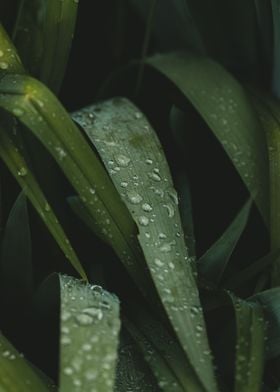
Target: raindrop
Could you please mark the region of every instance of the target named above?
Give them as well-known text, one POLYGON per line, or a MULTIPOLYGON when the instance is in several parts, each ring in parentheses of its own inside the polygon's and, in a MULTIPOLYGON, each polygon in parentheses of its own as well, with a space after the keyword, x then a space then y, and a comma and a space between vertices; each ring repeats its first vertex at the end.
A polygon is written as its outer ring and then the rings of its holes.
POLYGON ((142 209, 146 212, 151 212, 153 208, 152 207, 150 204, 146 203, 145 202, 142 206, 142 209))
POLYGON ((139 112, 135 112, 135 118, 138 119, 142 118, 142 114, 139 112))
POLYGON ((1 58, 4 54, 4 53, 1 49, 0 51, 0 56, 1 58))
POLYGON ((159 259, 157 257, 154 261, 156 265, 156 266, 161 267, 165 264, 159 259))
POLYGON ((174 217, 175 212, 173 206, 170 204, 164 204, 163 207, 167 209, 168 216, 171 218, 174 217))
POLYGON ((127 167, 129 164, 131 160, 130 158, 124 155, 120 155, 122 154, 115 156, 115 159, 118 165, 122 167, 127 167))
POLYGON ((46 212, 50 212, 51 209, 49 204, 47 203, 45 203, 45 207, 44 208, 46 212))
POLYGON ((168 194, 172 201, 177 205, 178 205, 178 198, 176 190, 173 188, 172 188, 168 190, 168 194))
POLYGON ((14 108, 13 111, 13 113, 14 115, 19 117, 23 115, 23 113, 24 113, 22 109, 18 108, 14 108))
POLYGON ((142 197, 136 192, 133 190, 129 191, 127 193, 128 200, 133 204, 138 204, 142 201, 142 197))
POLYGON ((65 367, 63 371, 65 375, 72 375, 73 373, 73 369, 70 367, 65 367))
POLYGON ((91 370, 87 370, 85 374, 85 378, 89 381, 91 381, 95 380, 97 376, 97 372, 96 371, 92 369, 93 370, 89 369, 91 370))
POLYGON ((142 226, 147 226, 149 223, 149 219, 145 216, 140 216, 138 219, 139 224, 142 226))
POLYGON ((76 316, 76 320, 79 325, 83 326, 87 326, 92 324, 93 323, 93 319, 90 315, 86 314, 79 314, 77 315, 76 316))
POLYGON ((56 147, 55 149, 58 154, 58 157, 60 161, 63 160, 66 156, 67 155, 65 151, 60 147, 56 147))
POLYGON ((146 159, 145 163, 146 161, 146 164, 150 165, 154 162, 150 159, 146 159))
POLYGON ((68 345, 72 342, 71 341, 70 337, 66 336, 63 336, 61 339, 61 344, 64 345, 68 345))
POLYGON ((128 185, 128 183, 126 182, 121 182, 121 184, 120 184, 122 188, 126 188, 128 185))
POLYGON ((103 317, 103 313, 101 309, 93 307, 91 307, 83 309, 83 314, 88 315, 97 319, 97 320, 101 320, 103 317))
POLYGON ((0 67, 2 70, 6 70, 8 68, 8 64, 5 62, 0 62, 0 67))
POLYGON ((159 239, 165 239, 168 237, 163 233, 159 233, 159 239))
POLYGON ((158 182, 161 181, 161 178, 159 174, 154 172, 151 173, 150 174, 149 172, 148 177, 153 180, 158 182))
POLYGON ((26 176, 28 172, 26 168, 25 167, 21 167, 18 171, 17 173, 19 175, 17 176, 24 177, 26 176))

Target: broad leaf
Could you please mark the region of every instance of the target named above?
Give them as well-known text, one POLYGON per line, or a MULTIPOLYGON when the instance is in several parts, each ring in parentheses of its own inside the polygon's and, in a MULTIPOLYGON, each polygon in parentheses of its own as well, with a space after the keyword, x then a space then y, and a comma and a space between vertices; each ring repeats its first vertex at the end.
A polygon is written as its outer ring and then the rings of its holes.
POLYGON ((37 77, 50 87, 53 91, 58 92, 63 79, 67 63, 73 35, 74 34, 78 3, 76 0, 62 0, 64 1, 50 0, 44 3, 40 0, 22 0, 18 9, 18 14, 14 30, 13 37, 21 58, 28 70, 32 75, 37 77))
POLYGON ((112 179, 124 202, 131 213, 138 227, 139 233, 138 238, 147 262, 148 267, 159 295, 170 321, 191 364, 207 391, 212 391, 216 390, 212 365, 203 316, 198 293, 191 265, 192 259, 188 254, 185 244, 178 208, 178 197, 173 185, 168 166, 156 135, 147 121, 134 105, 124 99, 116 98, 101 105, 86 108, 72 116, 84 128, 88 136, 97 149, 112 179))
POLYGON ((265 143, 265 139, 253 108, 245 92, 239 83, 220 65, 209 59, 183 53, 173 53, 164 55, 158 55, 148 59, 147 63, 164 75, 176 86, 192 104, 207 124, 224 148, 256 202, 265 221, 268 222, 268 158, 265 143))
POLYGON ((108 293, 99 286, 84 284, 77 280, 67 276, 60 276, 61 297, 60 336, 60 392, 83 391, 91 391, 106 392, 113 391, 114 385, 120 323, 119 316, 119 303, 117 298, 113 295, 108 293))

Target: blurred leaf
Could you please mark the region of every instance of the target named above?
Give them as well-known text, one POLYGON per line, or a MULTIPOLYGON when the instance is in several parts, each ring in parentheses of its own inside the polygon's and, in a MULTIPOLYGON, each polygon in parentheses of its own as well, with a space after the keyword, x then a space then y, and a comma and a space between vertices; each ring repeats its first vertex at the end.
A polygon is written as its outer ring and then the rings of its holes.
POLYGON ((13 38, 18 49, 21 58, 23 62, 32 75, 37 77, 51 88, 54 92, 58 92, 64 76, 74 32, 78 5, 78 1, 74 0, 50 0, 46 2, 41 0, 21 0, 19 3, 17 19, 14 29, 13 38))
MULTIPOLYGON (((55 215, 51 207, 48 203, 41 189, 34 176, 30 171, 27 163, 25 157, 26 152, 22 140, 21 133, 16 122, 9 116, 1 111, 0 134, 0 155, 3 160, 37 211, 62 250, 73 266, 82 277, 87 280, 86 275, 77 257, 55 215)), ((3 28, 0 25, 0 44, 3 49, 3 55, 1 58, 8 67, 0 67, 0 76, 3 77, 7 73, 13 72, 20 74, 25 72, 23 67, 18 57, 16 50, 9 39, 3 28)), ((21 109, 13 106, 11 114, 21 116, 21 109)))
POLYGON ((60 370, 60 392, 83 391, 91 391, 93 387, 97 392, 106 392, 113 391, 114 387, 115 372, 117 356, 118 341, 118 337, 120 325, 119 314, 119 303, 117 298, 104 290, 99 286, 90 286, 70 277, 60 275, 61 301, 60 370))
POLYGON ((177 53, 154 56, 146 62, 160 72, 173 82, 192 104, 210 128, 224 148, 251 194, 254 198, 266 223, 268 223, 268 160, 264 137, 256 115, 249 100, 240 84, 223 68, 218 64, 211 60, 189 54, 177 53))
POLYGON ((185 244, 178 208, 178 197, 172 183, 171 175, 160 144, 158 138, 148 122, 135 106, 125 99, 116 98, 111 101, 104 102, 101 106, 88 107, 74 114, 73 118, 84 128, 88 136, 99 152, 105 166, 109 172, 113 182, 138 226, 139 233, 138 237, 145 256, 148 267, 159 295, 170 321, 191 364, 207 391, 215 391, 216 387, 211 359, 208 345, 203 316, 198 293, 191 265, 192 260, 189 256, 185 244))
POLYGON ((245 269, 238 272, 223 283, 223 286, 229 289, 235 289, 243 286, 247 284, 250 280, 255 279, 257 275, 264 271, 274 264, 279 263, 280 249, 271 252, 267 255, 255 261, 245 269))
POLYGON ((267 326, 267 335, 265 355, 267 359, 278 357, 280 354, 280 288, 279 287, 267 290, 257 294, 249 298, 249 300, 257 303, 261 304, 264 309, 264 314, 267 326))
MULTIPOLYGON (((260 119, 262 123, 267 142, 268 150, 270 171, 269 175, 270 185, 270 226, 271 248, 273 250, 280 248, 280 107, 278 102, 265 96, 261 96, 259 93, 254 93, 254 103, 258 111, 260 119)), ((275 259, 276 262, 273 269, 272 276, 272 281, 273 285, 279 285, 280 281, 280 267, 279 260, 275 259)))
POLYGON ((0 124, 0 155, 3 160, 31 202, 34 208, 35 208, 66 256, 77 271, 85 280, 86 278, 85 273, 72 247, 69 242, 53 211, 44 196, 36 180, 30 171, 20 149, 19 150, 18 143, 15 143, 15 138, 10 137, 7 131, 0 124))
POLYGON ((32 366, 31 368, 26 360, 16 350, 7 340, 1 333, 0 336, 0 388, 1 392, 12 392, 16 391, 25 392, 38 392, 51 391, 56 390, 47 384, 43 378, 39 377, 37 373, 33 371, 32 366))
POLYGON ((277 97, 278 99, 280 96, 280 75, 279 71, 280 63, 280 4, 279 0, 271 0, 272 11, 273 27, 273 45, 274 43, 273 52, 273 91, 277 97))
POLYGON ((211 247, 198 261, 198 269, 202 276, 208 280, 216 285, 219 285, 229 260, 235 248, 238 241, 244 230, 247 223, 250 211, 252 205, 252 201, 250 199, 241 209, 233 221, 218 240, 214 243, 211 247))
POLYGON ((262 308, 260 305, 242 300, 229 293, 230 298, 235 311, 236 327, 236 348, 235 371, 235 392, 257 392, 261 390, 264 364, 264 356, 265 324, 262 308))
MULTIPOLYGON (((188 4, 186 0, 161 0, 157 5, 153 21, 152 35, 156 42, 156 46, 157 50, 164 51, 189 48, 194 50, 200 53, 204 53, 204 46, 199 33, 189 9, 188 4)), ((151 0, 130 0, 139 15, 141 16, 142 20, 147 21, 151 6, 151 0)))
POLYGON ((12 72, 21 74, 25 73, 24 70, 23 66, 14 46, 13 45, 4 29, 1 23, 0 24, 0 54, 1 52, 0 61, 0 72, 1 76, 7 73, 11 73, 12 72))
POLYGON ((11 307, 16 306, 20 309, 25 306, 30 301, 32 293, 33 287, 32 250, 31 238, 26 198, 22 191, 16 200, 8 218, 1 247, 1 275, 0 282, 1 302, 4 301, 7 307, 11 307))

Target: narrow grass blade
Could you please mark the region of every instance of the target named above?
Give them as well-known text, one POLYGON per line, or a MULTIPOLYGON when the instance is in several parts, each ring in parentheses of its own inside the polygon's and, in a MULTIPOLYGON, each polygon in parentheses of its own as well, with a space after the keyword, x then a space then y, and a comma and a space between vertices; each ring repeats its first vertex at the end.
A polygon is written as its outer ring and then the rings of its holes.
POLYGON ((51 88, 54 92, 58 92, 64 76, 74 32, 78 5, 78 1, 72 0, 62 0, 64 1, 51 0, 44 2, 37 0, 21 0, 16 23, 14 29, 13 38, 23 62, 30 73, 40 79, 51 88))
POLYGON ((60 275, 61 299, 61 313, 60 358, 60 392, 88 391, 95 390, 99 392, 108 392, 113 391, 114 387, 115 373, 118 345, 118 337, 120 325, 119 312, 119 303, 117 298, 113 295, 108 293, 99 286, 90 286, 70 277, 60 275))
POLYGON ((164 75, 177 87, 192 104, 210 128, 224 148, 251 194, 254 198, 266 223, 268 224, 268 159, 265 143, 265 139, 253 108, 242 87, 225 69, 210 59, 195 56, 190 54, 174 53, 163 55, 158 55, 148 59, 147 63, 164 75))
POLYGON ((279 287, 270 289, 257 294, 250 298, 250 302, 251 301, 258 303, 264 308, 264 314, 267 326, 267 335, 265 355, 267 359, 275 358, 280 356, 280 288, 279 287))
POLYGON ((127 209, 121 200, 119 195, 102 165, 88 144, 85 138, 56 98, 49 90, 38 81, 30 77, 17 75, 6 75, 0 82, 0 107, 17 117, 42 143, 54 158, 70 182, 79 194, 81 200, 101 231, 108 237, 115 251, 137 283, 143 293, 147 295, 153 290, 146 272, 140 267, 143 259, 136 236, 137 228, 127 209))
POLYGON ((123 200, 137 224, 139 232, 138 238, 155 285, 164 307, 172 325, 188 357, 191 364, 207 391, 215 391, 216 387, 203 316, 198 293, 192 270, 191 261, 186 248, 178 208, 178 197, 172 183, 171 175, 160 144, 155 133, 143 115, 127 100, 120 98, 116 98, 97 107, 88 107, 73 115, 74 119, 84 128, 88 136, 99 152, 105 166, 109 172, 113 181, 123 200))
POLYGON ((12 392, 16 391, 27 392, 42 392, 53 391, 55 390, 46 383, 44 379, 39 376, 32 368, 24 358, 23 356, 19 354, 13 346, 8 341, 1 333, 0 336, 0 388, 1 392, 12 392))
POLYGON ((0 124, 0 155, 3 160, 19 184, 46 225, 62 250, 73 266, 82 277, 86 280, 86 275, 72 247, 69 242, 51 207, 45 198, 36 180, 30 171, 24 158, 21 152, 19 143, 16 143, 13 137, 9 135, 7 131, 3 129, 0 124))
POLYGON ((226 267, 239 239, 243 232, 247 223, 252 203, 250 199, 242 208, 239 212, 234 220, 222 235, 211 247, 198 261, 198 270, 203 276, 205 278, 216 285, 219 285, 226 267))
POLYGON ((234 388, 235 392, 257 392, 261 390, 264 365, 264 352, 265 330, 265 322, 262 308, 260 305, 242 300, 229 293, 230 298, 235 311, 236 327, 236 348, 235 371, 235 384, 234 388))
POLYGON ((16 306, 21 309, 29 303, 31 298, 33 287, 32 250, 31 236, 29 222, 26 197, 22 191, 16 200, 12 209, 9 215, 1 245, 1 268, 0 282, 1 302, 4 301, 5 305, 9 308, 16 306))

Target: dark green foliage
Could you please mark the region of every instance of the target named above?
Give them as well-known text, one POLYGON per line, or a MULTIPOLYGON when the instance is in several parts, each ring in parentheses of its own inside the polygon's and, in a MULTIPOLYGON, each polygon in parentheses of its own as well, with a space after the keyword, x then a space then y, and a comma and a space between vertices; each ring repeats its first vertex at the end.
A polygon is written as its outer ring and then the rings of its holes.
POLYGON ((80 3, 76 0, 20 0, 1 3, 0 54, 0 214, 1 243, 0 286, 0 391, 127 392, 219 392, 274 392, 280 389, 279 367, 280 362, 280 267, 280 165, 279 44, 280 18, 278 1, 240 0, 110 0, 80 3))

